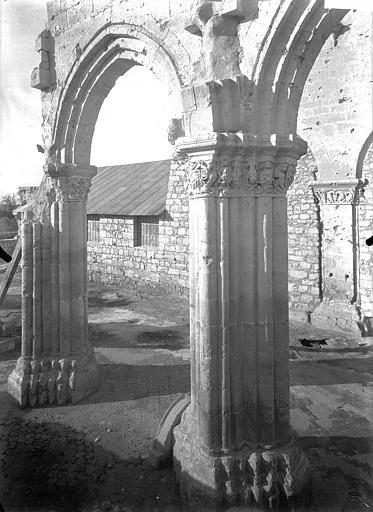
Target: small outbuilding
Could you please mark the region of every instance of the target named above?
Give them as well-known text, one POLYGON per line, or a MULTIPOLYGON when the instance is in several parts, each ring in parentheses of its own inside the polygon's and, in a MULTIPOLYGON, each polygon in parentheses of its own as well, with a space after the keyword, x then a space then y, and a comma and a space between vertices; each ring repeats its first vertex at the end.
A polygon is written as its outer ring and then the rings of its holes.
POLYGON ((119 284, 123 283, 133 289, 155 288, 159 291, 187 294, 188 284, 188 203, 184 179, 171 169, 171 160, 161 160, 123 165, 100 167, 97 174, 93 179, 87 207, 88 221, 88 276, 91 281, 119 284))

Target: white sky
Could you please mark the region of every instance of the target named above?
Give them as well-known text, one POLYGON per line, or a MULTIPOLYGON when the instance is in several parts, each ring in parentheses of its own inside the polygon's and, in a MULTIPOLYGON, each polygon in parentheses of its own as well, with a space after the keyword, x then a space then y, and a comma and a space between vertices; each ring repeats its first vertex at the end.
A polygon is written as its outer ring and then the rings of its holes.
MULTIPOLYGON (((43 155, 37 152, 36 144, 41 144, 41 92, 30 87, 31 70, 38 65, 38 55, 35 49, 35 39, 43 29, 47 20, 45 2, 41 0, 0 0, 0 195, 7 192, 15 192, 20 185, 38 185, 42 177, 43 155)), ((165 89, 151 72, 137 65, 119 79, 103 104, 96 126, 92 147, 91 163, 99 166, 170 158, 170 146, 167 140, 167 127, 169 123, 169 116, 167 112, 167 94, 165 89)))
POLYGON ((330 8, 349 9, 364 10, 369 11, 373 11, 373 0, 325 0, 325 8, 332 9, 330 8))

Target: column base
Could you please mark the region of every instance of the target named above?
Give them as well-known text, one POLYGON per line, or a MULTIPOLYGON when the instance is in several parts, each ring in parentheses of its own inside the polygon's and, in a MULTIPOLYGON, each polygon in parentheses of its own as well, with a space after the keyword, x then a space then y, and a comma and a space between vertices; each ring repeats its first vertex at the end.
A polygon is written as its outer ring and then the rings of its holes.
POLYGON ((310 467, 307 458, 299 448, 292 443, 286 446, 281 446, 270 448, 247 445, 236 451, 213 453, 209 452, 198 445, 196 429, 189 409, 184 414, 181 424, 174 429, 174 444, 173 453, 176 476, 179 483, 182 501, 189 507, 199 507, 198 509, 221 506, 225 504, 251 506, 256 509, 269 508, 273 509, 290 510, 303 506, 309 497, 310 477, 310 467))
POLYGON ((67 403, 76 403, 96 391, 100 384, 100 378, 98 365, 93 355, 85 355, 73 355, 61 357, 28 358, 20 357, 8 380, 8 392, 15 398, 22 408, 27 407, 38 407, 54 405, 63 405, 67 403))

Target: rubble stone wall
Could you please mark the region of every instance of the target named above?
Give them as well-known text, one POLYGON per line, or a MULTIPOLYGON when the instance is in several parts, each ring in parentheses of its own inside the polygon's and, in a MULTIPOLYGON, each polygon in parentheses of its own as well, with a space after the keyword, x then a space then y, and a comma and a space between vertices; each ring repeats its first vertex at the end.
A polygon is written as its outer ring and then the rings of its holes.
POLYGON ((316 177, 316 162, 310 150, 298 163, 296 176, 293 183, 288 192, 288 233, 289 247, 288 251, 289 259, 289 301, 290 315, 296 319, 308 321, 310 314, 321 299, 320 250, 320 228, 319 209, 316 203, 312 188, 308 186, 316 177))
MULTIPOLYGON (((134 247, 134 218, 128 217, 102 216, 100 220, 100 243, 88 242, 89 279, 93 281, 114 284, 124 284, 132 288, 146 288, 179 293, 184 295, 188 295, 188 243, 188 200, 186 190, 186 179, 184 167, 173 161, 171 169, 166 207, 166 213, 159 218, 159 247, 134 247)), ((320 300, 319 228, 318 211, 311 188, 307 185, 315 179, 316 165, 311 152, 299 161, 296 177, 288 193, 289 237, 289 303, 291 312, 296 318, 307 319, 308 315, 320 300)))
POLYGON ((128 287, 140 291, 155 290, 159 293, 175 293, 187 296, 189 279, 188 272, 189 243, 188 234, 188 201, 186 196, 184 170, 176 163, 172 163, 166 205, 166 211, 159 219, 159 247, 141 246, 134 246, 134 217, 100 216, 100 242, 88 242, 88 273, 90 281, 114 284, 124 284, 128 287))

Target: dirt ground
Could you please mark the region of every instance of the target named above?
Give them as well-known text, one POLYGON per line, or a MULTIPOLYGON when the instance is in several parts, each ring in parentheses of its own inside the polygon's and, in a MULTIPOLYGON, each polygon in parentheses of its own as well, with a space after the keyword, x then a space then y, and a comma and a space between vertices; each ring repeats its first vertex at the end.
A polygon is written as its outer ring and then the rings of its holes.
MULTIPOLYGON (((155 471, 148 463, 148 453, 162 415, 177 394, 189 391, 189 315, 186 299, 138 295, 123 288, 96 285, 89 288, 89 333, 101 367, 102 383, 97 393, 76 405, 20 410, 6 391, 6 382, 18 356, 17 351, 0 354, 0 496, 6 512, 44 512, 155 511, 178 512, 181 508, 172 466, 155 471)), ((373 509, 372 470, 373 466, 372 417, 372 391, 373 371, 371 346, 358 346, 354 339, 341 333, 313 329, 306 325, 294 324, 291 329, 290 349, 291 399, 291 419, 294 432, 312 464, 312 495, 309 510, 315 512, 352 512, 373 509)), ((20 277, 18 273, 0 315, 11 315, 20 309, 20 277)))

